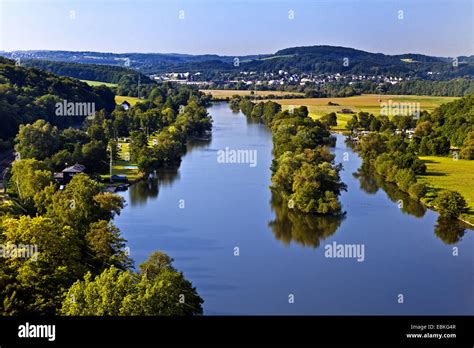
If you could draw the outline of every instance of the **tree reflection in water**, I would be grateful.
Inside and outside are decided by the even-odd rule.
[[[382,176],[376,174],[373,168],[364,163],[353,176],[359,180],[361,189],[368,194],[375,194],[381,188],[392,202],[399,204],[400,210],[404,213],[412,215],[420,218],[425,215],[427,208],[419,202],[413,199],[406,193],[398,189],[398,188],[395,184],[386,182]]]
[[[357,172],[353,174],[359,180],[361,189],[367,193],[374,194],[381,188],[386,193],[390,200],[396,203],[401,202],[400,209],[403,212],[420,218],[424,216],[427,209],[424,205],[417,201],[412,199],[409,195],[399,190],[395,184],[387,183],[381,176],[376,174],[373,169],[372,169],[364,162]],[[460,241],[465,233],[465,230],[470,227],[468,226],[460,220],[438,216],[437,223],[434,227],[434,234],[446,244],[454,244]]]
[[[275,213],[275,220],[269,222],[269,226],[277,239],[286,245],[288,245],[293,241],[303,246],[317,248],[323,240],[334,234],[344,219],[344,215],[338,216],[320,216],[305,214],[300,214],[289,208],[287,202],[283,202],[278,195],[272,193],[271,205],[272,209]]]
[[[129,199],[131,206],[137,206],[145,204],[148,199],[156,199],[158,196],[160,187],[169,186],[176,180],[179,179],[179,165],[177,166],[170,166],[161,168],[157,170],[149,177],[134,184],[129,187]],[[212,140],[209,138],[202,138],[190,140],[187,146],[186,152],[190,152],[195,148],[203,147],[209,145]]]
[[[455,219],[451,219],[439,216],[437,220],[437,224],[435,226],[435,235],[447,244],[455,244],[461,240],[465,233],[465,229],[467,228],[466,224],[459,220]]]

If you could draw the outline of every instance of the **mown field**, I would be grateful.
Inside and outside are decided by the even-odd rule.
[[[113,83],[101,82],[97,81],[85,80],[81,80],[81,81],[86,83],[91,86],[97,86],[104,85],[108,87],[117,87],[118,85]]]
[[[420,157],[425,163],[427,167],[427,174],[418,177],[420,181],[425,183],[431,187],[427,197],[428,202],[433,199],[440,190],[446,189],[458,191],[464,196],[470,208],[470,212],[462,217],[471,223],[474,223],[474,161],[464,160],[461,159],[455,160],[451,157],[425,156]]]
[[[136,163],[130,161],[130,156],[129,143],[127,142],[119,141],[118,144],[119,149],[118,152],[118,160],[114,161],[113,166],[113,175],[126,175],[129,181],[133,181],[138,179],[142,177],[142,173],[140,173]],[[151,147],[155,145],[157,140],[157,136],[153,134],[148,137],[148,146]],[[111,175],[107,174],[101,175],[101,178],[105,180],[109,180]]]
[[[235,95],[242,96],[248,96],[252,95],[255,91],[246,90],[201,90],[201,92],[212,95],[216,99],[223,99],[230,98]],[[278,96],[293,95],[304,96],[304,93],[295,92],[275,91],[256,91],[256,94],[258,96],[264,96],[273,95]]]
[[[350,109],[356,113],[361,111],[371,113],[376,116],[380,115],[381,107],[381,103],[387,103],[391,100],[392,102],[416,103],[420,103],[420,110],[426,110],[430,112],[440,105],[452,101],[458,98],[452,97],[413,96],[393,95],[382,95],[379,100],[379,95],[362,95],[353,97],[337,98],[318,98],[278,99],[273,100],[282,105],[284,109],[289,109],[291,106],[296,107],[304,105],[308,107],[311,117],[318,118],[331,112],[337,112],[343,109]],[[352,118],[353,114],[337,114],[338,120],[338,125],[335,129],[343,130],[348,120]],[[339,104],[338,106],[327,105],[329,102]]]
[[[141,100],[136,97],[122,96],[115,96],[115,101],[118,105],[124,102],[125,101],[129,102],[132,107],[134,105]]]

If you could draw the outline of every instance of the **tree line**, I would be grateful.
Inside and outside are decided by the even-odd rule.
[[[114,93],[108,88],[104,86],[93,87],[74,79],[59,76],[36,69],[17,66],[13,61],[0,57],[0,118],[2,126],[0,130],[0,139],[11,140],[18,131],[19,125],[33,122],[39,119],[43,119],[55,126],[63,128],[80,125],[86,116],[70,117],[57,117],[56,112],[56,103],[62,103],[65,99],[69,102],[82,102],[94,103],[96,110],[104,109],[110,113],[115,107]]]
[[[304,106],[290,110],[282,111],[280,104],[272,101],[254,103],[246,98],[233,97],[229,106],[235,111],[240,109],[246,116],[259,120],[271,128],[273,143],[272,181],[271,190],[281,198],[292,209],[300,213],[313,214],[336,215],[341,214],[342,207],[338,199],[339,194],[346,189],[346,185],[341,182],[339,173],[343,166],[334,164],[334,156],[328,148],[335,145],[335,139],[323,123],[308,116],[308,109]]]
[[[407,193],[416,200],[425,200],[429,187],[423,183],[418,182],[417,175],[422,175],[426,173],[426,166],[417,156],[426,155],[447,156],[450,152],[452,147],[456,147],[454,155],[469,160],[474,160],[474,110],[473,106],[474,96],[471,95],[440,106],[431,113],[424,112],[416,119],[410,116],[400,116],[394,117],[390,120],[385,116],[375,117],[366,113],[355,114],[346,127],[352,131],[363,129],[372,131],[372,133],[362,136],[356,146],[364,161],[388,182],[395,183],[399,189]],[[467,203],[460,192],[444,190],[436,194],[436,198],[431,201],[443,217],[455,218],[467,211]],[[414,135],[409,138],[405,131],[414,127]],[[397,129],[398,133],[393,131]]]
[[[13,164],[8,180],[8,190],[11,200],[0,205],[0,243],[1,247],[35,245],[38,252],[35,258],[1,258],[0,263],[0,314],[6,315],[46,314],[81,315],[183,315],[202,314],[202,299],[189,281],[172,266],[172,259],[164,253],[156,252],[135,271],[124,238],[111,220],[123,209],[124,201],[120,196],[104,191],[104,187],[92,174],[101,173],[108,164],[110,149],[115,146],[117,137],[130,137],[132,152],[143,171],[151,171],[169,163],[178,163],[188,137],[206,132],[211,128],[211,121],[205,108],[210,98],[194,89],[163,84],[154,90],[147,99],[128,110],[117,107],[112,112],[102,109],[85,121],[82,127],[61,129],[44,120],[22,125],[15,139],[15,149],[21,156]],[[53,172],[76,162],[84,163],[89,175],[77,174],[63,189],[54,181]],[[153,132],[157,135],[158,145],[150,147],[148,142],[137,142],[137,138],[143,139]]]

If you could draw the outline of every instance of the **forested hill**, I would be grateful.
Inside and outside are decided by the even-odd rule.
[[[31,123],[38,119],[44,119],[51,123],[60,127],[65,127],[76,124],[81,120],[77,117],[60,117],[56,115],[56,103],[62,102],[94,103],[96,110],[104,109],[111,111],[115,108],[114,93],[106,86],[93,87],[74,79],[58,76],[54,74],[36,69],[16,66],[14,61],[0,57],[0,139],[11,139],[17,133],[20,124]]]
[[[32,51],[4,52],[0,53],[7,57],[25,59],[46,60],[50,61],[89,64],[93,62],[102,65],[123,66],[125,60],[129,59],[134,68],[139,70],[145,74],[164,72],[202,72],[206,73],[250,71],[269,72],[277,72],[283,70],[295,73],[311,73],[315,74],[338,73],[370,75],[376,74],[396,75],[402,77],[408,76],[421,79],[438,80],[445,80],[462,77],[474,78],[474,56],[467,57],[462,56],[454,58],[442,57],[435,57],[419,54],[388,55],[380,53],[372,53],[352,48],[329,46],[307,46],[282,49],[273,54],[264,54],[245,56],[193,55],[150,53],[131,53],[123,54],[92,52],[44,51]]]
[[[418,54],[388,55],[380,53],[371,53],[351,48],[327,46],[311,46],[282,49],[269,58],[250,61],[242,66],[259,71],[266,71],[285,70],[299,72],[328,73],[380,74],[393,74],[399,76],[407,76],[426,77],[429,71],[431,76],[441,79],[470,76],[474,76],[474,57],[458,57],[455,65],[453,59],[427,56]]]
[[[52,72],[59,75],[71,77],[83,80],[88,80],[112,83],[123,85],[127,85],[131,81],[136,84],[139,76],[140,76],[140,84],[152,84],[153,82],[148,76],[136,71],[124,67],[98,64],[85,64],[70,62],[57,62],[42,60],[37,60],[30,59],[26,60],[22,60],[21,62],[23,66],[32,67]]]

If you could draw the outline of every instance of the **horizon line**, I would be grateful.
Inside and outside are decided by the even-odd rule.
[[[171,55],[196,56],[205,56],[210,55],[222,57],[239,57],[254,56],[273,55],[281,50],[295,48],[322,47],[328,47],[352,49],[372,54],[382,54],[387,56],[410,55],[420,55],[429,57],[442,58],[465,57],[470,57],[474,56],[474,53],[470,54],[462,54],[454,56],[447,56],[431,55],[423,53],[417,53],[411,52],[391,54],[380,52],[372,52],[352,47],[322,44],[324,45],[312,45],[294,46],[282,48],[272,53],[258,53],[239,55],[231,55],[215,53],[189,53],[167,52],[146,51],[142,52],[137,51],[133,52],[104,51],[84,50],[49,49],[27,49],[5,50],[0,50],[0,52],[10,53],[19,52],[61,52],[84,53],[90,52],[93,53],[107,54],[107,53],[120,55],[135,54],[148,54]]]

